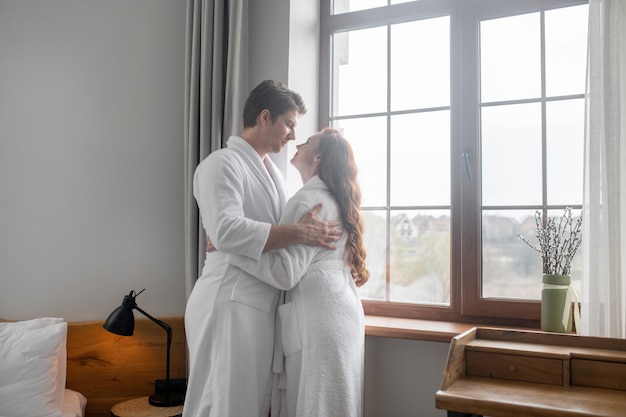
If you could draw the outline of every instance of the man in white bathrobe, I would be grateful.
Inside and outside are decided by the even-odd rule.
[[[294,140],[298,116],[307,112],[300,95],[279,83],[269,80],[261,83],[250,94],[244,108],[242,136],[231,136],[226,148],[212,153],[198,165],[194,177],[194,191],[204,228],[216,250],[207,254],[203,270],[190,295],[185,314],[186,333],[189,350],[190,372],[183,417],[265,417],[269,415],[272,398],[272,359],[274,351],[274,326],[279,290],[227,264],[227,253],[259,259],[263,252],[297,243],[332,248],[332,243],[340,238],[341,230],[333,228],[338,222],[325,223],[316,218],[319,207],[306,214],[298,224],[277,225],[288,198],[284,178],[267,154],[282,151],[289,141]]]

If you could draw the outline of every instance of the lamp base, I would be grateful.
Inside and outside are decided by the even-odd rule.
[[[149,404],[158,407],[170,407],[177,406],[183,404],[184,399],[184,395],[180,393],[176,392],[160,392],[149,396]]]

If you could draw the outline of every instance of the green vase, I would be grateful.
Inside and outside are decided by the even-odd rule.
[[[569,275],[561,275],[543,274],[543,286],[541,300],[541,327],[542,331],[564,333],[571,333],[572,329],[572,315],[571,300],[568,299],[567,294],[571,279]],[[566,303],[569,303],[567,326],[563,325],[564,312]]]

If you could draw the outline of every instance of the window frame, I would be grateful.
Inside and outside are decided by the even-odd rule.
[[[330,14],[332,0],[320,0],[320,79],[319,122],[321,127],[331,124],[332,77],[331,54],[332,34],[339,31],[347,31],[450,15],[450,162],[451,193],[450,206],[450,306],[424,305],[382,301],[363,300],[364,312],[369,315],[501,325],[539,327],[541,302],[528,300],[481,298],[482,275],[481,270],[481,212],[483,208],[480,199],[480,117],[481,107],[479,85],[479,24],[483,20],[583,4],[587,4],[588,0],[423,0],[335,15]],[[562,206],[547,206],[544,194],[544,204],[540,207],[544,212]],[[465,157],[472,175],[466,172]],[[541,277],[537,277],[537,285],[541,286]],[[546,100],[542,92],[543,107]]]

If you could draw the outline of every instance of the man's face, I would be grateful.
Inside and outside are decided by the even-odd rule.
[[[297,110],[294,110],[277,117],[274,123],[269,122],[267,126],[266,137],[267,152],[278,153],[286,146],[288,142],[295,139],[295,129],[297,124],[298,114]]]

